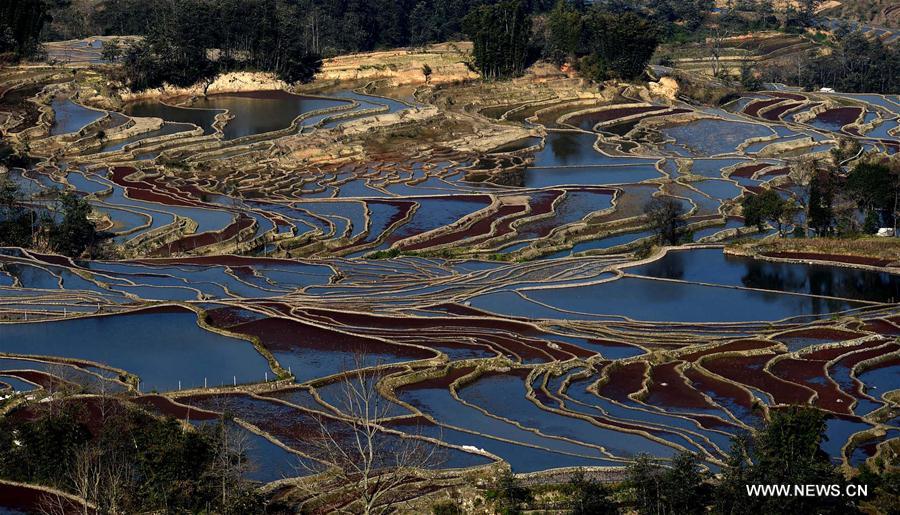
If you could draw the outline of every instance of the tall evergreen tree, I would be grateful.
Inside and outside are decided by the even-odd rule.
[[[476,8],[464,18],[463,23],[466,32],[472,40],[474,46],[473,53],[475,65],[485,79],[501,79],[521,75],[525,69],[531,32],[531,19],[522,0],[505,0],[495,5],[483,5]]]
[[[568,57],[573,55],[577,52],[581,38],[582,26],[582,15],[566,0],[559,0],[549,15],[547,22],[548,36],[548,49],[549,57],[560,64]]]
[[[651,23],[634,13],[614,14],[594,8],[590,10],[584,22],[585,30],[586,46],[589,52],[589,77],[596,80],[601,80],[612,77],[628,80],[637,78],[643,73],[659,42],[656,27]]]

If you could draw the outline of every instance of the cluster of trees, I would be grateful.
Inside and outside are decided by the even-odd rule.
[[[767,223],[776,226],[781,234],[785,227],[795,224],[799,215],[803,213],[806,227],[796,227],[797,235],[837,236],[846,237],[861,234],[873,234],[883,227],[895,227],[900,213],[900,164],[896,161],[864,160],[856,164],[847,174],[841,173],[838,168],[813,161],[801,163],[791,172],[797,182],[804,186],[805,197],[800,203],[771,189],[743,198],[742,207],[746,225],[755,226],[762,230]]]
[[[776,29],[791,31],[802,30],[816,23],[816,12],[821,0],[801,0],[797,2],[777,2],[773,0],[729,0],[725,3],[712,0],[607,0],[593,2],[594,5],[602,5],[605,10],[615,13],[635,12],[652,21],[658,28],[662,41],[675,43],[702,40],[717,33],[727,32],[733,34]]]
[[[51,209],[45,209],[30,205],[16,183],[4,176],[0,176],[0,246],[36,247],[43,248],[72,257],[81,257],[87,250],[94,251],[102,238],[89,218],[91,207],[89,203],[73,192],[58,193],[53,191],[49,198]]]
[[[60,400],[29,408],[33,412],[27,417],[8,416],[0,419],[0,477],[15,481],[44,485],[77,495],[96,505],[99,513],[140,513],[155,512],[178,513],[264,513],[263,499],[242,476],[248,465],[246,455],[225,420],[196,430],[187,430],[175,419],[158,418],[141,409],[112,398],[100,397],[87,401],[93,408],[75,399]],[[53,497],[47,496],[47,513],[53,513]]]
[[[755,432],[734,438],[731,453],[718,479],[703,468],[697,455],[685,452],[676,455],[666,466],[648,456],[640,456],[630,468],[627,481],[620,485],[606,485],[588,480],[581,474],[576,474],[571,483],[560,488],[569,500],[569,509],[578,514],[615,515],[625,510],[642,515],[688,515],[710,513],[726,515],[785,514],[815,513],[820,514],[860,513],[860,502],[880,513],[895,513],[900,474],[889,467],[877,472],[864,466],[850,482],[821,449],[821,444],[825,439],[826,420],[822,412],[813,408],[793,407],[770,411],[770,420]],[[842,492],[849,482],[867,486],[869,497],[769,497],[748,495],[746,485],[838,485]],[[510,475],[504,475],[486,495],[504,513],[518,513],[534,500],[533,491],[521,486]]]
[[[698,514],[711,512],[720,514],[799,513],[835,514],[858,513],[858,502],[891,502],[891,489],[896,487],[900,474],[891,471],[880,475],[867,471],[853,480],[853,484],[869,486],[870,498],[834,497],[823,496],[807,497],[749,496],[747,485],[839,485],[842,492],[849,481],[820,446],[825,439],[826,420],[822,412],[813,408],[792,407],[770,411],[770,420],[756,432],[735,438],[720,479],[714,481],[701,467],[696,455],[683,453],[676,456],[668,468],[647,457],[642,457],[631,467],[629,480],[638,514]]]
[[[779,193],[772,189],[767,189],[763,192],[745,197],[742,201],[742,209],[746,227],[755,227],[760,231],[764,231],[767,224],[773,225],[778,229],[779,234],[783,235],[785,227],[791,224],[800,210],[799,206],[791,199],[782,197]]]
[[[53,7],[48,0],[31,0],[27,1],[15,0],[0,0],[0,62],[13,62],[23,58],[31,57],[40,52],[40,37],[45,25],[51,21],[50,10]]]
[[[605,7],[598,4],[586,9],[581,6],[563,0],[559,0],[546,19],[544,55],[560,63],[568,60],[576,62],[582,75],[593,80],[604,80],[610,78],[633,79],[642,75],[660,40],[658,25],[645,16],[613,6]]]
[[[473,54],[475,65],[484,78],[491,79],[504,78],[521,75],[525,68],[528,60],[532,29],[532,20],[522,0],[505,0],[500,3],[492,5],[482,5],[472,10],[463,20],[464,29],[473,43]]]
[[[661,245],[678,245],[686,235],[684,215],[686,214],[683,204],[673,197],[655,197],[644,205],[644,213],[657,237],[657,243]]]
[[[111,47],[106,58],[121,57],[124,67],[123,77],[135,89],[158,87],[166,83],[182,87],[211,79],[221,72],[245,69],[273,72],[289,83],[311,80],[320,65],[321,56],[467,37],[474,42],[474,65],[488,80],[519,76],[531,61],[546,55],[563,61],[567,56],[580,59],[579,66],[586,77],[596,80],[611,78],[633,79],[640,76],[659,42],[655,25],[634,12],[616,12],[597,6],[587,8],[560,0],[545,23],[534,29],[533,17],[547,8],[543,0],[471,0],[464,2],[445,2],[437,0],[386,2],[291,0],[159,0],[141,3],[136,9],[147,14],[138,28],[128,24],[134,13],[127,8],[136,0],[105,0],[95,17],[113,33],[139,32],[145,38],[119,53],[119,48]]]
[[[224,0],[213,4],[222,4],[222,10],[210,11],[210,16],[198,29],[213,27],[226,33],[236,21],[241,26],[238,34],[251,30],[256,31],[274,20],[257,17],[257,4],[264,4],[274,15],[276,23],[284,24],[290,16],[291,28],[311,52],[325,56],[459,39],[464,36],[462,19],[472,10],[480,6],[498,4],[500,0],[271,0],[261,2],[251,0]],[[58,23],[53,23],[45,33],[46,39],[66,39],[98,35],[145,35],[154,29],[149,21],[161,10],[168,10],[172,0],[69,0],[53,14]],[[529,13],[546,11],[552,4],[552,0],[525,0],[524,4]],[[237,18],[229,17],[229,12],[239,14]],[[205,8],[202,0],[192,1]]]
[[[783,80],[789,80],[808,89],[815,89],[826,87],[845,92],[860,92],[892,94],[900,90],[900,76],[897,72],[900,67],[900,49],[896,45],[886,46],[878,39],[869,39],[859,32],[852,32],[839,35],[836,47],[830,53],[816,56],[801,63],[797,66],[784,66],[773,71]]]
[[[123,57],[124,77],[134,89],[155,88],[166,83],[178,86],[189,86],[202,81],[210,82],[218,73],[243,69],[274,72],[281,79],[291,83],[309,81],[320,66],[316,40],[302,29],[308,15],[297,3],[277,2],[273,0],[172,0],[157,3],[151,12],[143,39],[126,50]]]

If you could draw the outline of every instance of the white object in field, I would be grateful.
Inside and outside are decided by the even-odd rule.
[[[487,454],[487,452],[483,449],[478,448],[474,446],[468,445],[463,445],[462,448],[463,450],[471,452],[476,452],[482,454]]]
[[[835,93],[835,90],[832,88],[826,87],[824,87],[820,89],[820,92],[825,93]]]
[[[878,238],[879,237],[892,237],[896,234],[895,233],[893,228],[880,228],[877,233]]]

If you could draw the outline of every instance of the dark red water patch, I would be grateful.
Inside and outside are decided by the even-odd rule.
[[[514,354],[520,356],[523,360],[548,362],[558,358],[553,356],[549,353],[527,344],[521,339],[513,337],[508,337],[501,335],[484,334],[478,335],[478,339],[489,344],[493,347],[497,348],[505,354]],[[547,351],[553,351],[549,347],[545,347]]]
[[[428,306],[426,309],[437,311],[454,315],[474,317],[476,316],[491,317],[496,317],[496,314],[455,303],[444,303]],[[508,319],[525,320],[521,317],[505,317]]]
[[[386,354],[413,359],[427,359],[436,355],[420,348],[392,344],[371,338],[343,333],[293,320],[278,318],[266,318],[233,326],[231,330],[239,333],[258,337],[265,347],[273,351],[290,352],[297,349],[307,349],[348,352],[348,356],[358,352]]]
[[[782,102],[785,99],[777,98],[773,99],[754,101],[744,108],[744,113],[750,116],[755,117],[759,117],[759,111],[766,108]]]
[[[765,119],[771,121],[778,121],[782,115],[786,112],[790,110],[795,109],[803,105],[802,103],[798,102],[790,102],[773,108],[765,112],[762,116]]]
[[[701,358],[709,355],[727,352],[738,352],[761,349],[773,346],[775,342],[763,340],[736,340],[719,346],[694,352],[680,357],[683,361],[696,361]]]
[[[50,264],[67,267],[77,267],[70,258],[63,256],[50,254],[46,254],[38,253],[33,251],[29,251],[29,254],[33,256],[39,260]]]
[[[760,186],[751,185],[747,185],[749,186],[744,186],[744,188],[754,195],[758,195],[763,193],[768,190],[765,190],[767,189]]]
[[[706,361],[703,365],[709,371],[736,382],[750,386],[772,395],[776,403],[783,404],[805,404],[809,402],[812,392],[792,383],[781,380],[763,369],[766,363],[772,358],[768,355],[760,356],[736,357],[724,357]]]
[[[735,170],[729,175],[735,177],[748,178],[752,178],[754,174],[772,165],[764,163],[762,164],[756,164],[742,167],[734,169]]]
[[[109,178],[112,182],[126,189],[127,196],[134,199],[160,203],[167,205],[190,207],[195,207],[203,205],[197,202],[180,198],[171,194],[173,191],[167,191],[168,194],[160,193],[156,185],[145,180],[135,180],[127,178],[136,172],[136,169],[129,167],[115,167],[110,170]]]
[[[864,330],[883,335],[892,336],[900,335],[900,327],[897,326],[885,320],[876,319],[867,322],[863,327]]]
[[[856,121],[862,112],[862,108],[856,107],[839,107],[841,108],[828,109],[819,114],[815,119],[830,124],[839,124],[843,126],[853,123]]]
[[[788,174],[790,170],[787,168],[777,168],[772,170],[764,172],[759,176],[760,180],[765,180],[774,177],[783,176]]]
[[[240,232],[250,228],[255,223],[254,219],[242,215],[227,227],[221,231],[215,232],[206,232],[185,237],[163,246],[150,253],[150,257],[169,255],[175,253],[189,252],[196,249],[217,243],[221,243],[237,236]]]
[[[642,387],[644,383],[644,375],[648,368],[646,363],[642,361],[638,361],[618,367],[608,368],[608,381],[598,387],[600,395],[609,399],[624,402],[630,402],[628,395],[638,392]]]
[[[158,395],[144,395],[133,400],[134,403],[160,415],[167,417],[172,417],[181,420],[205,421],[218,419],[219,415],[215,413],[179,404],[172,400],[166,397]]]
[[[788,99],[798,101],[803,101],[808,99],[800,94],[785,92],[771,92],[767,94],[772,97],[775,97],[784,99]]]
[[[672,362],[653,366],[650,373],[651,380],[648,386],[648,395],[645,401],[650,404],[664,408],[668,406],[693,409],[713,409],[714,407],[707,402],[700,393],[686,383],[683,377],[678,373],[677,368],[680,362]]]
[[[265,317],[265,315],[234,306],[226,306],[220,308],[212,309],[206,311],[207,321],[213,326],[226,329],[235,325],[252,321]]]
[[[385,317],[361,313],[340,312],[315,308],[309,308],[302,311],[313,316],[323,317],[331,321],[357,328],[392,330],[408,330],[419,329],[446,330],[457,336],[462,335],[484,340],[525,357],[546,357],[551,356],[555,359],[566,360],[574,356],[588,358],[597,353],[572,344],[556,339],[553,334],[546,333],[528,324],[507,320],[492,319],[421,317]],[[546,340],[554,343],[559,349],[554,348],[537,339]],[[631,347],[624,344],[616,343],[621,347]],[[593,342],[601,345],[607,342]],[[500,332],[513,334],[496,334]]]
[[[381,425],[388,427],[398,427],[403,429],[409,434],[420,434],[421,432],[414,429],[412,431],[408,430],[410,426],[417,427],[431,427],[436,425],[433,422],[424,416],[416,415],[410,415],[412,416],[401,417],[381,422]]]
[[[70,384],[52,375],[40,371],[23,370],[19,371],[4,371],[3,374],[6,375],[16,377],[38,385],[43,388],[47,389],[56,388],[60,388],[67,384]]]
[[[365,313],[336,311],[320,308],[305,308],[303,312],[316,315],[323,315],[344,325],[359,327],[370,327],[390,329],[398,329],[437,328],[441,327],[452,328],[476,328],[493,329],[528,334],[539,331],[529,324],[502,319],[458,318],[406,317],[388,317]]]
[[[717,397],[722,398],[729,399],[736,404],[748,409],[752,408],[753,404],[753,397],[744,390],[735,385],[709,376],[702,373],[695,367],[684,368],[683,372],[686,378],[691,381],[695,389],[713,392]]]
[[[799,338],[821,340],[824,342],[829,342],[844,341],[859,338],[865,335],[861,334],[830,328],[814,328],[788,332],[773,336],[774,340]]]
[[[814,403],[817,407],[839,413],[850,414],[850,408],[853,398],[843,392],[833,383],[827,380],[826,373],[822,362],[808,361],[799,359],[787,358],[779,361],[770,367],[772,374],[782,379],[805,386],[817,392],[818,397]]]

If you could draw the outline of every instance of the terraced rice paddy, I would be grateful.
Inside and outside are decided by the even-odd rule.
[[[12,248],[0,250],[0,392],[35,392],[54,376],[102,390],[117,389],[165,414],[189,411],[197,425],[227,408],[242,428],[252,427],[254,479],[263,482],[303,473],[312,414],[337,409],[331,402],[354,354],[362,352],[379,368],[379,391],[397,407],[396,418],[379,421],[388,429],[445,448],[445,468],[481,467],[503,460],[519,473],[574,466],[623,467],[640,452],[666,458],[685,448],[699,453],[712,470],[722,465],[732,437],[788,403],[809,403],[829,412],[829,440],[824,448],[836,462],[862,463],[876,454],[880,442],[898,435],[896,408],[885,393],[897,387],[900,281],[895,269],[794,261],[779,257],[726,256],[719,242],[738,237],[765,237],[733,214],[737,201],[767,183],[786,196],[797,190],[786,174],[790,153],[827,152],[838,135],[896,149],[897,99],[870,95],[843,98],[854,106],[839,108],[830,95],[761,93],[716,110],[646,104],[584,112],[584,102],[554,101],[547,110],[521,103],[490,110],[498,118],[511,109],[528,120],[530,136],[497,146],[490,153],[436,148],[369,156],[367,161],[300,160],[289,170],[276,158],[285,139],[339,134],[376,116],[403,116],[427,108],[352,90],[337,90],[323,97],[260,92],[128,104],[119,115],[146,131],[107,132],[101,143],[94,128],[106,114],[59,95],[45,103],[56,115],[33,145],[64,143],[63,151],[34,170],[12,172],[35,193],[49,186],[78,190],[102,214],[123,253],[118,261],[79,261]],[[629,252],[654,237],[640,210],[654,195],[674,197],[686,207],[695,243],[636,262]]]

